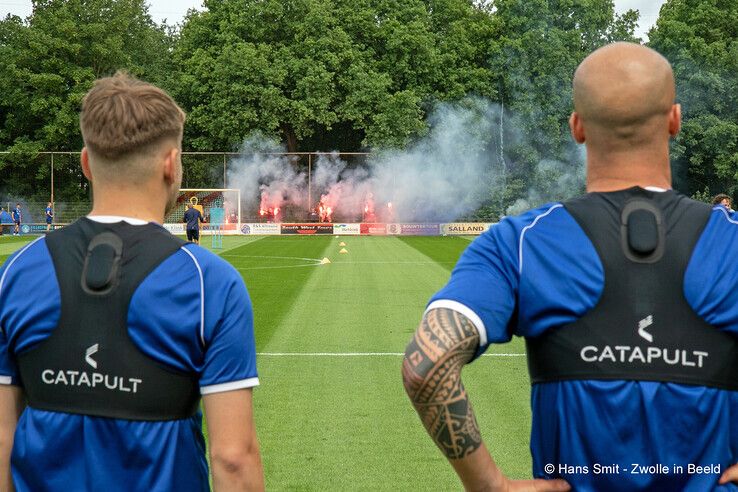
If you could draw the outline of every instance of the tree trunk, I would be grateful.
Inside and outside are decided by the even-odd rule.
[[[281,128],[288,152],[297,152],[297,139],[293,129],[288,123],[281,124]]]

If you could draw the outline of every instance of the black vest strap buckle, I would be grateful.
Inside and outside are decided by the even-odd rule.
[[[620,220],[621,244],[624,255],[631,261],[638,263],[654,263],[661,259],[664,253],[666,236],[663,218],[661,210],[652,203],[642,198],[636,198],[628,201],[622,209]]]
[[[118,286],[120,277],[120,265],[123,248],[123,242],[121,238],[112,232],[103,232],[94,237],[89,244],[84,262],[81,279],[81,287],[87,294],[101,296],[108,294]]]

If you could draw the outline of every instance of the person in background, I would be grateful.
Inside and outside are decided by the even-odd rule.
[[[47,206],[45,210],[46,230],[47,232],[51,230],[53,219],[54,214],[52,204],[51,202],[48,202]]]
[[[200,230],[200,223],[204,220],[199,210],[195,208],[191,204],[187,203],[187,209],[184,214],[184,220],[186,227],[186,232],[187,240],[196,244],[199,244]]]
[[[16,207],[12,212],[12,217],[14,225],[14,231],[13,235],[17,236],[20,235],[20,228],[22,220],[22,216],[20,203],[16,203]]]
[[[713,198],[711,203],[714,205],[721,205],[727,209],[728,211],[733,212],[732,205],[732,200],[730,196],[726,194],[719,194],[714,197]]]

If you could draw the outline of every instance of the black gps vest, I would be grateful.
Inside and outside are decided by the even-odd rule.
[[[738,390],[738,344],[735,337],[710,325],[695,313],[684,297],[684,275],[693,251],[709,219],[711,207],[670,191],[661,193],[633,188],[613,193],[595,193],[564,203],[565,208],[576,221],[593,244],[604,270],[604,287],[597,305],[575,322],[546,332],[540,336],[526,339],[529,371],[532,383],[591,379],[671,382]]]
[[[181,419],[192,416],[199,407],[199,387],[196,375],[179,373],[163,366],[142,353],[128,337],[127,320],[130,301],[137,288],[151,271],[185,244],[156,224],[135,226],[124,223],[102,224],[84,218],[71,225],[47,235],[45,240],[53,262],[61,296],[61,313],[59,323],[50,336],[33,348],[17,356],[20,375],[29,406],[37,409],[122,419],[155,421]],[[180,314],[175,312],[170,314],[175,321]]]

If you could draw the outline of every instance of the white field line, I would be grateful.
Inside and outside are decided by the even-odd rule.
[[[279,256],[257,255],[245,255],[222,253],[219,255],[225,258],[246,258],[273,259],[296,260],[310,262],[305,264],[289,265],[272,265],[253,267],[247,267],[235,268],[239,271],[269,269],[275,269],[294,268],[318,266],[322,265],[322,259],[314,258]],[[416,261],[336,261],[329,263],[332,265],[426,265],[455,264],[456,262],[417,261]]]
[[[256,356],[279,357],[396,357],[403,356],[405,353],[397,352],[313,352],[307,353],[285,352],[259,352]],[[524,353],[493,353],[489,354],[482,354],[481,357],[523,357],[527,355]]]
[[[263,236],[256,238],[247,238],[250,240],[238,242],[234,245],[221,250],[212,250],[210,251],[220,256],[222,256],[229,251],[233,250],[252,243],[265,238],[267,236]]]

